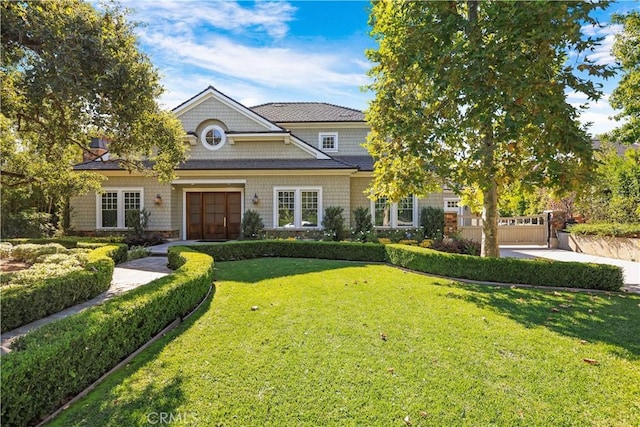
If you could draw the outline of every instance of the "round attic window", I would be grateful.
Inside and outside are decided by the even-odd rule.
[[[216,125],[210,125],[205,128],[202,132],[200,137],[202,143],[204,147],[210,150],[215,150],[219,149],[223,146],[226,141],[226,136],[224,130],[220,126]]]

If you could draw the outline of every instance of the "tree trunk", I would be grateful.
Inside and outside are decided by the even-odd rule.
[[[497,184],[493,178],[489,185],[483,189],[483,200],[482,221],[483,225],[481,247],[481,257],[499,257],[500,255],[498,240],[498,197]]]

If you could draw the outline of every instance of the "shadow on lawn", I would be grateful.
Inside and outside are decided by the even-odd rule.
[[[181,386],[184,381],[181,376],[175,376],[166,381],[166,378],[158,379],[150,378],[143,390],[132,390],[126,381],[140,371],[144,370],[148,364],[156,360],[162,351],[177,337],[188,329],[209,310],[215,295],[215,285],[212,292],[197,311],[176,328],[169,332],[138,355],[127,365],[110,376],[87,396],[74,404],[53,421],[53,425],[117,425],[121,426],[146,425],[198,425],[198,414],[178,411],[179,407],[187,401]]]
[[[505,315],[529,328],[542,326],[563,335],[590,342],[602,342],[617,347],[611,351],[620,357],[632,360],[640,360],[640,337],[637,332],[640,324],[640,296],[612,293],[560,292],[541,290],[496,288],[477,285],[464,285],[463,288],[472,291],[461,298],[484,308],[488,308]]]
[[[277,262],[273,262],[283,258],[255,258],[257,259],[221,262],[215,264],[215,281],[220,281],[229,280],[238,282],[255,283],[264,280],[295,275],[347,268],[360,267],[365,267],[370,264],[361,262],[318,259],[294,258],[287,258],[287,263]]]

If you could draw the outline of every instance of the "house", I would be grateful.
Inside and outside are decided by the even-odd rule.
[[[452,192],[436,193],[425,199],[408,197],[398,203],[389,204],[384,200],[370,201],[364,193],[372,178],[373,160],[363,146],[369,129],[362,111],[326,103],[306,102],[268,103],[249,108],[212,87],[208,88],[172,110],[182,122],[185,132],[183,143],[188,145],[188,159],[176,169],[177,179],[168,184],[161,184],[155,179],[123,170],[116,161],[89,160],[76,166],[76,170],[91,170],[104,175],[103,192],[72,198],[73,209],[72,227],[77,233],[92,234],[124,231],[127,227],[126,211],[144,208],[150,212],[148,229],[168,237],[193,240],[225,240],[238,238],[243,214],[251,208],[259,213],[267,229],[300,231],[321,229],[323,210],[331,206],[343,207],[346,224],[350,223],[353,210],[359,206],[369,207],[375,227],[401,228],[418,226],[419,212],[423,206],[438,206],[457,213],[457,198]]]

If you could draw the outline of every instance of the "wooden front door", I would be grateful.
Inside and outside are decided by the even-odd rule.
[[[240,234],[241,219],[242,213],[241,192],[187,192],[187,239],[192,240],[224,240],[237,239]]]

